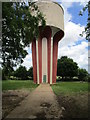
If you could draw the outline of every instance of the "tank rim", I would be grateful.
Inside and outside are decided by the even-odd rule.
[[[51,1],[43,0],[41,1],[35,1],[35,3],[39,3],[43,2],[50,3],[54,3],[57,4],[62,10],[64,15],[64,10],[62,6],[58,3],[54,1]]]

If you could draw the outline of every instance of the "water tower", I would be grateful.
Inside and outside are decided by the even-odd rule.
[[[41,30],[41,26],[39,26],[40,30],[40,34],[37,41],[36,38],[32,43],[32,53],[33,69],[33,73],[34,83],[40,84],[43,83],[47,83],[51,84],[56,83],[57,67],[58,48],[58,42],[63,38],[64,34],[64,12],[62,6],[57,3],[52,1],[46,0],[36,2],[37,6],[38,4],[39,9],[43,14],[45,17],[46,22],[46,26],[43,32]]]

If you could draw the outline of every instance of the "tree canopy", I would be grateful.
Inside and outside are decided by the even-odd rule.
[[[42,14],[39,10],[35,3],[29,3],[27,6],[25,3],[21,3],[17,2],[16,3],[10,2],[3,2],[2,5],[2,38],[2,67],[6,67],[6,69],[10,69],[18,64],[21,64],[28,53],[27,52],[24,48],[28,46],[33,39],[33,38],[38,36],[39,32],[39,24],[40,22],[43,27],[45,26],[45,22],[44,18]],[[32,14],[32,11],[36,12],[35,13],[35,15]]]
[[[14,76],[18,78],[18,79],[27,80],[28,78],[27,71],[25,66],[21,66],[14,72]]]
[[[4,66],[2,70],[0,67],[0,71],[2,71],[2,80],[6,80],[10,79],[14,80],[12,79],[21,80],[33,80],[33,67],[31,67],[27,70],[25,66],[20,65],[16,70],[12,69],[9,69],[7,72],[7,70]]]
[[[88,11],[88,15],[87,24],[85,28],[85,31],[82,32],[82,34],[80,34],[82,37],[84,32],[86,33],[86,40],[90,40],[90,2],[89,0],[85,7],[83,7],[82,11],[80,11],[79,15],[81,15],[82,17],[84,11],[85,12],[87,9]]]
[[[78,76],[79,80],[85,81],[84,80],[87,78],[84,78],[88,76],[88,71],[87,73],[86,69],[80,69],[79,67],[79,71]]]
[[[32,77],[33,80],[33,67],[30,67],[27,73],[28,73],[28,76]]]
[[[72,60],[74,59],[69,58],[66,56],[62,56],[59,60],[58,58],[57,65],[57,74],[58,76],[62,76],[63,77],[61,78],[66,77],[64,78],[69,77],[71,78],[78,75],[78,67],[77,63]]]

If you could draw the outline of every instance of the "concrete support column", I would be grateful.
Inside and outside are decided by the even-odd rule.
[[[51,62],[51,33],[47,41],[47,50],[48,54],[46,55],[48,55],[47,60],[48,58],[48,83],[50,83],[50,72],[51,68],[50,70]]]
[[[37,66],[37,84],[39,84],[40,83],[39,78],[39,61],[38,48],[38,41],[36,39],[36,54]]]
[[[47,38],[47,82],[50,83],[50,69],[51,55],[51,41],[52,31],[50,26],[46,26],[44,30],[41,32],[40,33],[41,38]],[[40,31],[41,31],[41,30],[40,29]]]
[[[50,84],[52,84],[52,79],[53,75],[52,77],[53,67],[53,38],[51,38],[51,53],[50,57],[51,55],[50,66]]]
[[[53,41],[53,67],[52,78],[52,82],[55,83],[56,81],[57,69],[57,61],[58,49],[58,42],[54,40]]]
[[[45,81],[44,81],[44,77],[47,77],[45,78],[46,80],[46,83],[48,83],[48,63],[47,65],[48,61],[48,60],[47,56],[48,58],[47,51],[47,38],[43,37],[45,38],[42,38],[42,80],[43,84]]]
[[[59,31],[54,35],[53,40],[53,71],[52,75],[53,73],[52,77],[53,81],[52,79],[53,83],[56,83],[57,69],[57,65],[58,51],[58,45],[59,39],[60,41],[63,36],[64,36],[64,32],[63,31]]]
[[[32,43],[32,57],[33,69],[33,75],[34,83],[37,83],[37,64],[36,51],[36,39],[34,39]]]
[[[42,40],[41,35],[38,40],[38,55],[39,67],[39,83],[42,83]]]

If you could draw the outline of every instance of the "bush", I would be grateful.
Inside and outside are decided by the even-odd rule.
[[[74,59],[69,58],[66,56],[62,56],[59,60],[58,58],[57,65],[57,74],[58,76],[62,76],[62,78],[63,80],[65,76],[65,80],[70,79],[70,81],[73,77],[78,75],[78,67],[77,63],[72,60]]]
[[[28,77],[30,80],[33,79],[33,67],[30,67],[30,68],[27,73],[28,73]]]
[[[78,77],[80,81],[88,81],[88,71],[87,73],[86,69],[79,69]]]
[[[14,72],[14,76],[20,80],[22,79],[23,80],[27,80],[28,78],[27,71],[25,66],[21,66]]]

